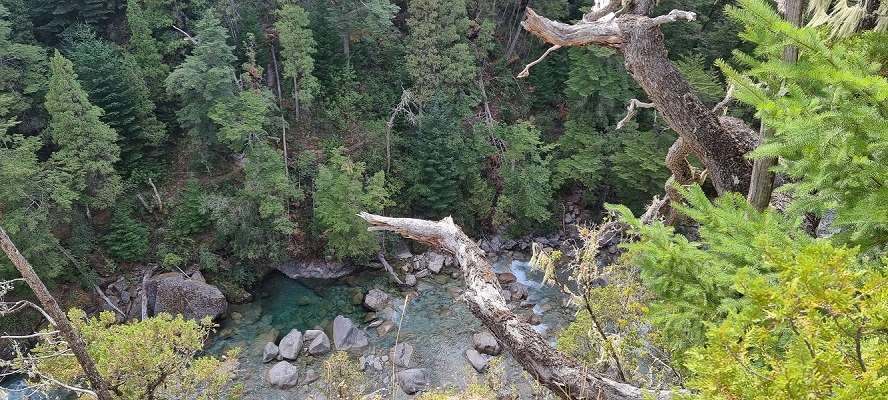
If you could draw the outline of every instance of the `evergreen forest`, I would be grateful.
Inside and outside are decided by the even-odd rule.
[[[454,260],[454,279],[464,279],[468,307],[540,389],[534,398],[888,399],[888,13],[884,0],[682,0],[533,0],[0,0],[0,225],[63,309],[106,383],[97,384],[86,366],[70,355],[69,340],[54,340],[58,317],[35,311],[38,302],[14,260],[0,259],[0,373],[25,371],[29,379],[101,399],[253,399],[233,378],[244,349],[209,355],[203,349],[216,326],[209,320],[162,313],[133,320],[100,311],[116,281],[144,289],[151,274],[199,274],[233,305],[258,299],[269,276],[286,264],[315,262],[365,269],[382,263],[404,289],[395,261],[406,246],[416,254],[441,246]],[[470,281],[491,267],[473,256],[476,242],[492,257],[525,242],[522,251],[549,285],[566,292],[570,321],[550,335],[557,354],[524,350],[520,339],[483,311],[506,301],[485,297],[511,291],[501,279]],[[361,382],[355,354],[337,353],[324,363],[325,398],[384,398]],[[424,399],[509,399],[522,397],[489,380],[417,395]],[[457,237],[431,235],[376,216],[423,219],[459,227]],[[465,237],[470,246],[447,247]]]

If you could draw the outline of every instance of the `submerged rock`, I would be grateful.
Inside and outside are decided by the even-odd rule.
[[[412,346],[408,343],[401,343],[391,349],[389,353],[389,359],[396,365],[402,367],[409,367],[411,362],[412,355],[414,350]]]
[[[296,367],[285,361],[277,363],[269,370],[264,374],[264,379],[267,384],[280,389],[289,389],[295,387],[299,383],[298,376],[298,371]]]
[[[298,384],[299,386],[303,386],[312,383],[318,379],[319,379],[319,374],[313,369],[308,369],[302,379],[300,379]]]
[[[528,297],[528,287],[520,282],[514,282],[509,285],[509,290],[512,299],[517,301],[527,299]]]
[[[189,279],[177,272],[171,272],[158,275],[148,281],[148,304],[154,315],[163,312],[169,313],[173,315],[182,314],[185,319],[192,319],[199,320],[208,316],[214,319],[222,316],[226,311],[228,304],[224,296],[217,287],[201,282]]]
[[[502,350],[497,340],[490,332],[484,331],[473,334],[473,345],[476,350],[481,353],[495,356],[500,354]]]
[[[373,288],[369,291],[364,298],[363,304],[367,308],[373,311],[378,311],[385,308],[388,304],[389,296],[388,294],[378,289]]]
[[[275,268],[280,271],[292,279],[334,279],[346,276],[352,274],[358,270],[357,266],[352,263],[346,263],[338,261],[312,260],[303,261],[295,260],[288,260]]]
[[[290,360],[294,360],[298,357],[303,345],[302,333],[298,329],[293,329],[280,341],[279,348],[279,356],[284,359]]]
[[[335,318],[333,324],[333,336],[334,344],[337,350],[347,350],[355,348],[361,348],[367,346],[369,342],[366,336],[362,331],[358,329],[350,319],[340,315]]]
[[[429,384],[429,377],[427,369],[408,369],[400,372],[395,375],[395,380],[406,394],[412,395],[427,388]]]

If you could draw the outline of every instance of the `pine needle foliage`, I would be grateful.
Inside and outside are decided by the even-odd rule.
[[[646,226],[624,206],[607,206],[620,215],[621,220],[629,224],[640,239],[627,247],[640,267],[643,281],[660,300],[651,302],[648,316],[653,326],[662,331],[667,340],[664,345],[680,364],[687,348],[704,343],[707,323],[721,321],[731,312],[735,312],[746,305],[746,301],[738,290],[734,278],[738,271],[746,269],[749,275],[770,279],[776,270],[762,262],[763,246],[777,246],[789,249],[796,249],[812,240],[799,231],[797,220],[788,220],[771,210],[760,213],[751,208],[742,196],[729,193],[711,203],[698,185],[686,189],[679,189],[688,205],[674,205],[679,212],[699,222],[700,242],[691,241],[671,227],[658,222]]]
[[[885,263],[861,262],[856,249],[833,246],[828,240],[818,239],[798,248],[787,248],[774,243],[762,246],[762,265],[777,272],[774,280],[760,275],[751,268],[740,268],[733,280],[737,289],[745,298],[747,306],[709,328],[706,345],[691,350],[687,365],[698,374],[689,384],[700,390],[699,399],[786,399],[809,398],[874,399],[888,397],[888,359],[884,358],[888,350],[888,292],[884,288],[888,281],[884,271]]]
[[[857,42],[842,41],[828,42],[823,30],[795,27],[780,18],[776,11],[762,0],[741,0],[741,8],[727,7],[728,15],[747,26],[741,37],[758,46],[753,54],[735,53],[735,59],[746,67],[746,72],[740,73],[722,61],[721,69],[737,89],[736,98],[757,108],[757,116],[776,131],[776,140],[765,143],[752,153],[753,158],[776,156],[784,161],[776,168],[796,181],[780,189],[794,192],[794,200],[786,210],[793,215],[811,211],[821,215],[828,210],[836,210],[835,226],[845,229],[839,237],[850,244],[863,246],[864,250],[884,247],[888,242],[888,145],[888,80],[879,74],[879,66],[866,58],[867,46],[853,46]],[[789,45],[800,48],[799,61],[794,64],[782,61],[783,48]]]

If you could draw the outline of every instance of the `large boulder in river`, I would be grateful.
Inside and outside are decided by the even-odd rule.
[[[367,346],[369,342],[365,334],[359,329],[354,324],[350,319],[340,315],[335,318],[333,324],[333,336],[334,344],[337,350],[347,350],[355,348],[361,348]]]
[[[298,376],[298,371],[296,367],[285,361],[277,363],[268,371],[264,374],[264,379],[267,384],[280,389],[289,389],[295,387],[299,383]]]
[[[325,354],[331,350],[331,346],[329,338],[326,333],[320,330],[307,330],[304,336],[304,341],[309,343],[307,347],[308,353],[314,356],[322,355]]]
[[[484,331],[473,334],[473,347],[480,353],[486,354],[494,356],[498,355],[503,351],[495,337],[489,332]]]
[[[263,363],[267,363],[271,361],[277,357],[279,353],[279,347],[272,342],[268,342],[265,347],[263,351]]]
[[[357,271],[357,265],[349,262],[333,261],[317,260],[316,259],[303,261],[297,260],[289,260],[275,267],[280,271],[292,279],[335,279],[349,275]]]
[[[214,319],[222,316],[226,311],[228,304],[224,296],[217,287],[191,279],[178,272],[171,272],[158,275],[150,279],[148,283],[148,304],[154,315],[164,312],[175,315],[182,314],[185,319],[192,319],[199,320],[208,316]]]
[[[298,357],[303,345],[303,340],[302,333],[297,329],[293,329],[279,342],[279,356],[284,359],[289,360],[294,360]]]
[[[395,377],[395,380],[406,394],[412,395],[427,388],[429,384],[429,377],[426,369],[409,369],[398,372]]]
[[[373,288],[369,291],[364,298],[363,303],[365,307],[373,311],[378,311],[385,308],[388,304],[389,296],[388,294],[378,289]]]

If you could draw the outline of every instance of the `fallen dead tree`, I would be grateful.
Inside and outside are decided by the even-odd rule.
[[[671,397],[671,391],[649,391],[627,384],[618,382],[602,374],[589,370],[573,358],[551,347],[547,339],[538,333],[526,322],[507,307],[495,274],[489,263],[484,258],[482,250],[448,217],[436,222],[418,219],[386,217],[362,212],[359,216],[372,225],[368,230],[375,231],[391,231],[426,244],[439,247],[453,254],[462,270],[466,284],[464,297],[471,311],[497,338],[520,365],[542,384],[564,399],[639,400],[647,398],[666,399]]]

